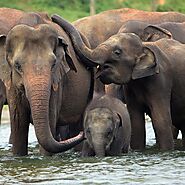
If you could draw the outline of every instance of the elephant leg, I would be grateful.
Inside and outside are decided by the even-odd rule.
[[[29,123],[29,119],[30,112],[28,108],[26,106],[26,102],[21,95],[19,96],[16,94],[12,92],[14,91],[10,89],[10,91],[8,94],[9,105],[11,126],[12,145],[13,154],[16,155],[20,156],[27,155],[28,153],[28,137]]]
[[[83,144],[81,156],[83,157],[94,156],[95,154],[94,150],[91,148],[87,141],[84,141]]]
[[[165,150],[170,150],[174,148],[174,144],[172,130],[171,128],[172,124],[170,108],[170,104],[169,103],[170,101],[164,99],[164,97],[162,98],[157,97],[159,98],[150,98],[152,99],[150,108],[151,110],[152,123],[157,136],[156,140],[158,141],[160,149]]]
[[[146,137],[145,124],[145,120],[144,113],[140,107],[136,105],[132,104],[129,103],[127,107],[128,107],[129,115],[130,113],[131,125],[132,132],[131,139],[131,149],[136,150],[144,150],[146,143]]]

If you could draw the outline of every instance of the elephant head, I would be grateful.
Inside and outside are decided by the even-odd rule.
[[[96,59],[99,55],[102,64],[99,71],[97,75],[103,83],[108,84],[112,83],[121,84],[125,84],[132,80],[138,79],[149,76],[159,73],[159,65],[158,58],[155,52],[155,48],[146,43],[142,43],[141,39],[136,35],[132,33],[121,33],[111,37],[106,41],[100,45],[94,50],[92,55],[96,54]],[[106,48],[103,52],[102,48]],[[98,53],[101,52],[101,54]]]
[[[53,15],[52,20],[58,24],[67,32],[68,32],[71,37],[74,47],[78,55],[82,57],[86,61],[95,65],[100,65],[99,71],[97,75],[103,83],[108,84],[113,83],[120,84],[124,84],[128,82],[132,79],[136,79],[144,77],[153,75],[159,73],[159,69],[156,55],[152,48],[149,45],[142,43],[141,39],[134,33],[119,33],[114,35],[104,42],[92,50],[85,45],[82,40],[79,33],[73,26],[63,19],[57,15]]]
[[[59,85],[68,71],[72,70],[76,71],[68,46],[64,38],[58,35],[57,31],[48,24],[40,24],[35,27],[31,27],[27,25],[20,24],[10,30],[7,36],[3,35],[0,36],[0,48],[4,47],[5,53],[4,59],[1,64],[1,77],[5,83],[7,88],[13,87],[15,91],[23,93],[28,100],[36,134],[38,141],[45,150],[54,153],[65,151],[77,144],[83,140],[83,135],[81,132],[77,137],[61,142],[57,142],[52,135],[49,123],[49,105],[51,94],[58,91]]]
[[[96,156],[104,156],[109,155],[111,146],[118,133],[119,128],[122,126],[122,121],[121,116],[115,112],[112,112],[110,109],[106,108],[96,108],[86,112],[84,119],[84,130],[87,140],[87,141],[92,149],[93,149]]]

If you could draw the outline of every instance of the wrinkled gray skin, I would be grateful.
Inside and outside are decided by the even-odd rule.
[[[85,46],[79,34],[74,36],[75,28],[60,18],[56,16],[52,18],[61,25],[65,25],[65,29],[70,31],[73,43],[76,47],[75,48],[79,56],[83,56],[83,58],[93,63],[101,66],[99,72],[95,75],[100,78],[103,83],[108,84],[113,83],[120,84],[124,84],[127,104],[131,119],[132,132],[131,143],[131,149],[144,150],[146,143],[145,125],[144,112],[151,116],[153,126],[159,146],[161,150],[170,150],[174,148],[174,142],[171,127],[173,123],[176,127],[182,131],[183,141],[185,144],[185,124],[184,126],[185,118],[185,95],[185,80],[185,64],[184,55],[185,45],[173,39],[161,39],[155,42],[142,42],[140,38],[133,33],[120,33],[111,37],[93,50]]]
[[[140,37],[142,41],[148,42],[149,41],[156,41],[162,38],[172,38],[184,44],[185,43],[185,39],[184,35],[185,31],[185,22],[181,23],[170,22],[160,23],[162,24],[153,25],[140,21],[127,21],[127,22],[123,24],[118,33],[134,33]]]
[[[17,24],[21,24],[12,28],[8,33],[8,35],[1,35],[0,40],[1,54],[0,77],[5,82],[7,90],[7,97],[10,108],[11,127],[13,148],[13,154],[18,155],[26,155],[28,152],[27,143],[28,145],[28,133],[29,123],[33,121],[34,126],[37,139],[43,150],[43,154],[63,152],[73,147],[84,139],[82,132],[76,137],[60,142],[57,139],[56,129],[60,125],[75,124],[80,120],[91,95],[92,90],[91,71],[86,69],[89,65],[79,62],[79,57],[77,58],[70,40],[66,32],[65,32],[57,25],[46,19],[42,19],[39,15],[32,13],[23,16]]]
[[[114,156],[119,155],[123,152],[128,152],[130,144],[131,128],[130,120],[128,112],[125,105],[119,100],[110,96],[106,95],[101,95],[95,97],[90,103],[87,107],[84,116],[84,129],[85,135],[87,139],[84,142],[82,152],[82,156],[93,156],[95,155],[100,157],[105,156]]]

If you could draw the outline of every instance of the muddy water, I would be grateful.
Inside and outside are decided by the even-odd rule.
[[[155,144],[154,135],[150,121],[148,121],[147,128],[147,149],[144,153],[138,152],[134,152],[118,157],[94,158],[81,158],[78,153],[74,153],[73,151],[66,152],[62,154],[51,157],[44,157],[39,155],[37,141],[34,133],[33,126],[30,126],[29,141],[29,155],[26,157],[13,157],[11,153],[11,149],[8,142],[10,131],[9,124],[9,120],[7,116],[7,112],[5,110],[3,117],[3,123],[0,127],[0,134],[1,138],[0,143],[0,184],[35,184],[33,185],[42,184],[47,184],[51,185],[64,184],[70,185],[71,184],[105,184],[107,185],[112,184],[116,185],[123,184],[161,184],[185,184],[185,152],[176,150],[172,152],[158,152],[153,145]]]

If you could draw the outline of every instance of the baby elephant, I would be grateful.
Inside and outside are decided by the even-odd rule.
[[[87,139],[84,142],[82,152],[82,156],[93,156],[95,155],[100,157],[105,156],[111,156],[120,155],[123,151],[124,153],[128,152],[130,145],[131,129],[130,118],[126,106],[118,99],[111,96],[105,95],[102,96],[98,95],[91,102],[86,109],[84,117],[84,129],[85,135]]]

